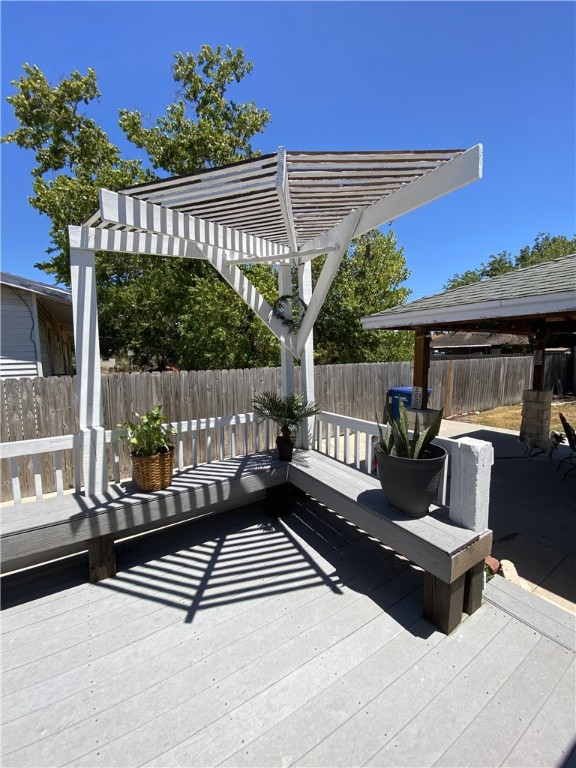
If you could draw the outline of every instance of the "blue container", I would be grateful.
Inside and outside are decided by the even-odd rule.
[[[400,414],[399,405],[400,400],[402,400],[406,408],[410,408],[412,403],[412,397],[413,387],[396,387],[388,389],[388,401],[391,405],[393,418],[398,418]],[[428,389],[428,396],[432,394],[432,389]]]

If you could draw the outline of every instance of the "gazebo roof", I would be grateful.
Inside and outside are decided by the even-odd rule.
[[[294,250],[336,225],[355,209],[369,206],[464,153],[463,149],[337,152],[287,151],[280,147],[278,152],[217,168],[142,184],[121,190],[122,194],[220,224],[285,246]]]
[[[392,329],[425,328],[444,330],[500,330],[506,332],[529,333],[549,323],[551,329],[560,332],[576,329],[576,253],[529,267],[512,271],[486,280],[455,288],[362,318],[363,329]]]

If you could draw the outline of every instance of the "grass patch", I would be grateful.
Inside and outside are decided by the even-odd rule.
[[[482,412],[453,417],[454,420],[477,424],[490,427],[514,430],[519,432],[521,424],[522,403],[510,406],[504,406]],[[551,418],[550,429],[564,432],[558,414],[562,413],[571,425],[576,426],[576,398],[553,399],[551,410]]]

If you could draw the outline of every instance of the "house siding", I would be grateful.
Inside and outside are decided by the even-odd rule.
[[[1,285],[1,317],[0,340],[1,351],[0,364],[0,378],[19,377],[34,377],[38,375],[38,369],[36,361],[36,347],[34,329],[34,319],[33,299],[30,293],[13,289],[7,286]]]
[[[64,375],[73,373],[73,328],[64,328],[53,315],[41,296],[37,296],[29,291],[2,284],[1,289],[1,329],[0,346],[1,350],[0,379],[27,377]],[[40,358],[40,366],[35,362]],[[36,320],[38,327],[33,324]]]

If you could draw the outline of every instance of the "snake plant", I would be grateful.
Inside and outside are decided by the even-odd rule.
[[[416,415],[414,431],[411,438],[409,432],[407,414],[404,403],[399,400],[399,417],[393,416],[390,404],[387,405],[385,414],[388,425],[388,432],[385,437],[382,427],[377,419],[379,434],[379,439],[374,446],[376,450],[388,454],[392,454],[402,458],[419,459],[425,458],[424,454],[431,441],[438,435],[443,417],[443,408],[438,412],[434,420],[426,430],[420,431],[418,415]]]

